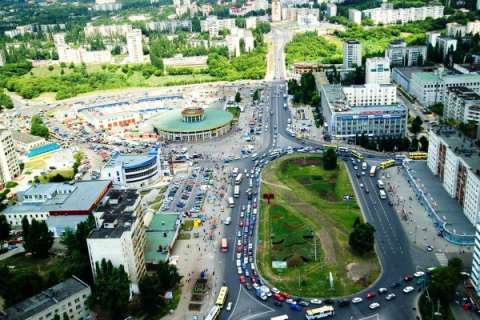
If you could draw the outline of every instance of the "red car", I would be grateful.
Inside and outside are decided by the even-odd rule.
[[[237,250],[236,248],[237,253],[243,252],[242,251],[242,245],[237,245]]]
[[[409,275],[405,275],[403,278],[404,281],[407,282],[413,280],[414,278],[413,276],[408,274]]]
[[[281,302],[283,302],[287,299],[280,293],[274,293],[273,296],[274,299]]]
[[[253,208],[257,208],[257,203],[255,201],[253,204]]]
[[[254,270],[252,270],[252,274],[251,279],[252,284],[257,282],[256,277],[254,275]]]
[[[242,219],[241,221],[240,219],[239,226],[242,227],[243,227],[244,224]]]
[[[246,280],[244,276],[242,274],[239,279],[240,283],[242,284],[246,283]]]
[[[368,292],[366,297],[368,298],[366,299],[371,299],[377,296],[377,293],[372,291],[370,292]]]

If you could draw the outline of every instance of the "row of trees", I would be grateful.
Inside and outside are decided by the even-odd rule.
[[[288,94],[293,95],[293,99],[294,103],[298,103],[307,104],[315,107],[320,105],[320,97],[316,88],[315,78],[311,72],[302,74],[299,84],[296,79],[290,79],[288,82]]]
[[[367,135],[363,134],[361,135],[357,135],[354,140],[355,144],[364,147],[362,148],[373,150],[385,152],[415,151],[428,151],[428,139],[424,136],[419,137],[421,138],[413,137],[412,139],[406,138],[384,137],[373,139],[369,138]]]

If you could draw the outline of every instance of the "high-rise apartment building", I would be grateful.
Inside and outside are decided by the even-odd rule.
[[[362,46],[360,42],[356,40],[348,40],[343,43],[343,67],[346,68],[352,68],[355,66],[361,66],[362,64]]]
[[[477,125],[480,124],[480,95],[469,88],[463,87],[452,87],[447,89],[444,98],[444,109],[443,116],[448,119],[453,119],[461,123],[475,122]]]
[[[0,129],[0,183],[5,183],[12,180],[20,174],[20,169],[18,161],[18,157],[15,148],[11,133],[5,129]]]
[[[399,67],[400,66],[407,66],[422,65],[426,58],[427,54],[427,46],[407,46],[406,42],[402,40],[396,40],[389,44],[385,51],[385,57],[390,59],[391,66]]]
[[[375,57],[373,58],[368,58],[366,61],[366,65],[365,67],[366,75],[365,84],[389,84],[391,81],[390,72],[391,74],[390,65],[390,60],[387,58]]]
[[[279,0],[272,0],[272,5],[271,3],[272,8],[271,10],[272,22],[278,22],[282,20],[282,10],[281,1]]]
[[[135,29],[127,33],[127,43],[128,55],[128,59],[130,63],[143,63],[144,61],[142,41],[142,35],[141,30],[137,29]]]
[[[393,4],[391,3],[383,3],[381,7],[365,10],[362,11],[363,15],[371,19],[374,24],[389,24],[404,23],[424,20],[428,18],[437,19],[443,17],[444,6],[438,5],[419,7],[402,8],[394,9]]]

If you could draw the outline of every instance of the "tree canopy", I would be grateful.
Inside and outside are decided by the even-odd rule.
[[[42,137],[46,138],[49,136],[49,132],[48,128],[44,125],[42,119],[37,115],[33,115],[31,119],[31,128],[30,133],[33,135]]]
[[[32,218],[31,224],[25,216],[22,220],[23,242],[23,246],[27,252],[31,252],[33,256],[44,257],[48,256],[48,253],[53,244],[53,233],[49,230],[47,225],[45,221],[38,221]]]
[[[349,236],[349,244],[352,250],[359,255],[363,255],[372,252],[374,248],[374,238],[375,228],[368,223],[362,223],[358,217],[354,222],[354,226],[353,230]]]
[[[323,166],[325,170],[332,170],[337,168],[337,157],[336,152],[334,148],[327,148],[324,154],[323,159]]]

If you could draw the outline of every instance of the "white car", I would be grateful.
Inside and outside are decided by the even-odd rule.
[[[228,302],[226,309],[227,311],[231,311],[232,307],[232,302]]]
[[[373,302],[375,303],[371,303],[369,306],[370,309],[373,310],[378,309],[380,306],[381,305],[377,302]]]
[[[422,271],[418,271],[413,274],[415,276],[413,277],[419,278],[424,276],[426,274]]]
[[[388,294],[385,298],[385,300],[390,301],[392,300],[397,296],[393,293]]]
[[[236,260],[236,266],[239,267],[241,266],[241,259],[240,258]]]
[[[355,304],[361,303],[363,300],[361,297],[356,297],[352,299],[352,303]]]
[[[271,291],[274,293],[278,293],[281,291],[274,287],[270,289],[272,290]]]
[[[320,299],[312,299],[311,298],[310,303],[313,304],[319,305],[323,303],[324,302]]]
[[[410,286],[408,286],[404,288],[403,291],[406,295],[407,294],[413,291],[414,291],[414,287]]]
[[[243,273],[243,271],[241,267],[238,267],[237,269],[237,273],[240,275],[244,274]]]
[[[359,188],[361,188],[365,187],[364,186],[363,182],[362,184],[361,182],[359,186],[361,187]]]
[[[236,257],[237,259],[241,259],[242,257],[242,253],[238,252],[237,254],[236,252]]]

